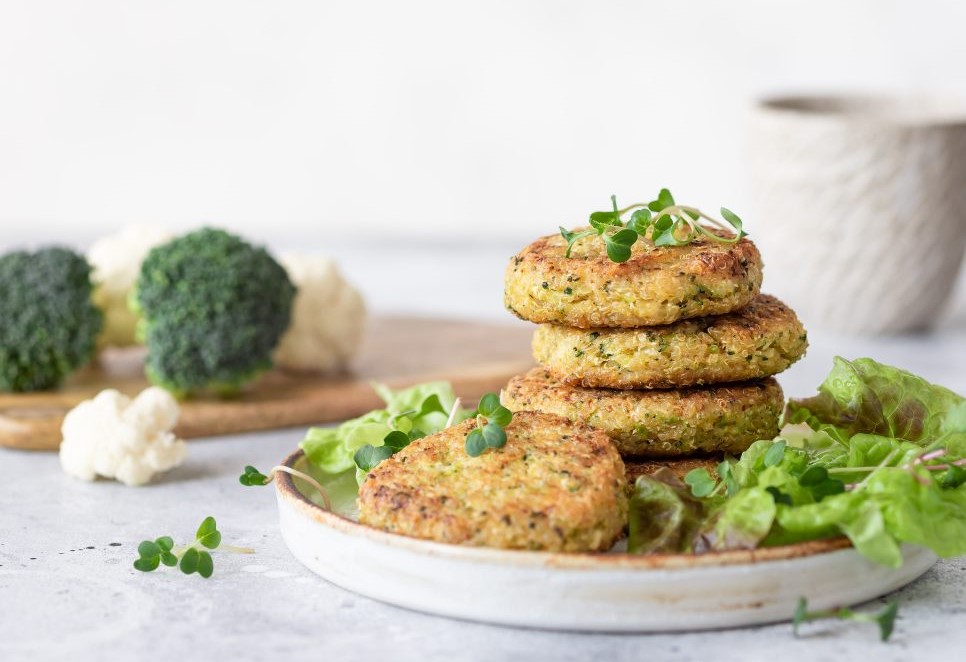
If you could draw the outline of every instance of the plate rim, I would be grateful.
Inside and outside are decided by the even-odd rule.
[[[443,543],[380,530],[327,510],[309,499],[295,487],[294,477],[285,472],[277,472],[275,482],[277,495],[293,505],[317,523],[347,535],[365,538],[373,542],[418,553],[470,561],[487,562],[523,567],[551,567],[563,569],[602,571],[615,570],[692,570],[698,568],[733,566],[746,566],[825,554],[852,548],[851,542],[845,537],[839,537],[787,545],[745,550],[718,551],[701,554],[633,554],[626,552],[592,553],[582,552],[553,552],[477,547]],[[291,468],[305,455],[303,449],[297,449],[283,460],[282,465]]]

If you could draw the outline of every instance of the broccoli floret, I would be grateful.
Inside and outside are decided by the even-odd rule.
[[[0,390],[20,392],[54,388],[66,377],[91,359],[95,349],[96,339],[102,325],[102,314],[91,301],[90,267],[83,257],[66,248],[49,248],[32,253],[20,251],[0,256]]]
[[[147,344],[146,374],[151,381],[182,397],[201,391],[213,391],[222,395],[230,395],[271,366],[271,353],[289,324],[295,290],[284,269],[264,250],[222,230],[203,228],[152,249],[143,261],[131,303],[141,316],[138,329],[139,339]]]

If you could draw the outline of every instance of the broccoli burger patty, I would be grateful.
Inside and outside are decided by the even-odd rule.
[[[675,457],[703,453],[740,453],[756,440],[773,438],[778,432],[780,415],[784,405],[782,389],[773,378],[752,382],[669,390],[629,391],[584,388],[565,384],[544,368],[537,368],[510,380],[502,399],[510,410],[533,410],[559,415],[607,432],[623,456]]]
[[[511,259],[505,274],[505,306],[517,316],[536,323],[549,323],[586,329],[595,327],[622,328],[668,324],[684,318],[728,313],[745,305],[757,296],[762,280],[762,260],[754,244],[746,238],[730,245],[702,237],[685,246],[657,247],[649,241],[638,241],[633,245],[630,260],[617,264],[608,258],[604,241],[599,237],[582,238],[575,243],[570,257],[565,257],[566,243],[559,234],[539,238]]]
[[[520,411],[506,428],[507,442],[503,448],[487,450],[478,457],[469,457],[464,448],[465,438],[476,423],[473,419],[416,441],[375,467],[362,483],[358,498],[359,522],[387,531],[446,543],[514,549],[576,552],[607,551],[624,532],[628,507],[627,484],[623,462],[606,434],[555,415]]]
[[[744,308],[728,314],[684,320],[666,326],[631,329],[602,329],[584,330],[554,325],[540,325],[533,338],[533,357],[568,384],[590,387],[627,389],[642,388],[667,388],[758,379],[782,372],[803,356],[807,346],[806,332],[793,311],[775,297],[761,295]]]

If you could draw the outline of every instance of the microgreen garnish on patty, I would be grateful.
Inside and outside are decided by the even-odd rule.
[[[488,393],[481,398],[476,415],[477,426],[468,433],[465,443],[465,449],[468,455],[475,457],[479,456],[488,448],[502,448],[506,442],[505,427],[512,421],[512,412],[501,404],[498,394]]]
[[[588,220],[592,229],[579,232],[572,232],[560,226],[560,232],[567,243],[566,257],[570,257],[573,246],[580,239],[597,235],[604,239],[607,254],[611,261],[619,263],[625,262],[631,257],[631,248],[638,239],[649,236],[655,246],[682,246],[691,243],[700,237],[705,237],[720,243],[735,243],[748,234],[743,231],[742,219],[723,206],[720,211],[724,221],[710,216],[693,207],[677,204],[669,190],[665,188],[660,191],[656,199],[646,203],[636,203],[619,209],[615,196],[611,196],[612,210],[592,212]],[[734,232],[731,236],[720,236],[701,221],[710,222],[713,226]],[[626,221],[622,218],[629,213]]]

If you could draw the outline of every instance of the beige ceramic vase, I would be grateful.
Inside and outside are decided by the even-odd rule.
[[[768,290],[782,297],[798,311],[806,325],[854,333],[893,333],[927,329],[938,317],[953,288],[966,247],[966,107],[919,100],[832,97],[794,97],[765,100],[754,109],[750,135],[750,154],[755,222],[754,237],[766,259]]]

